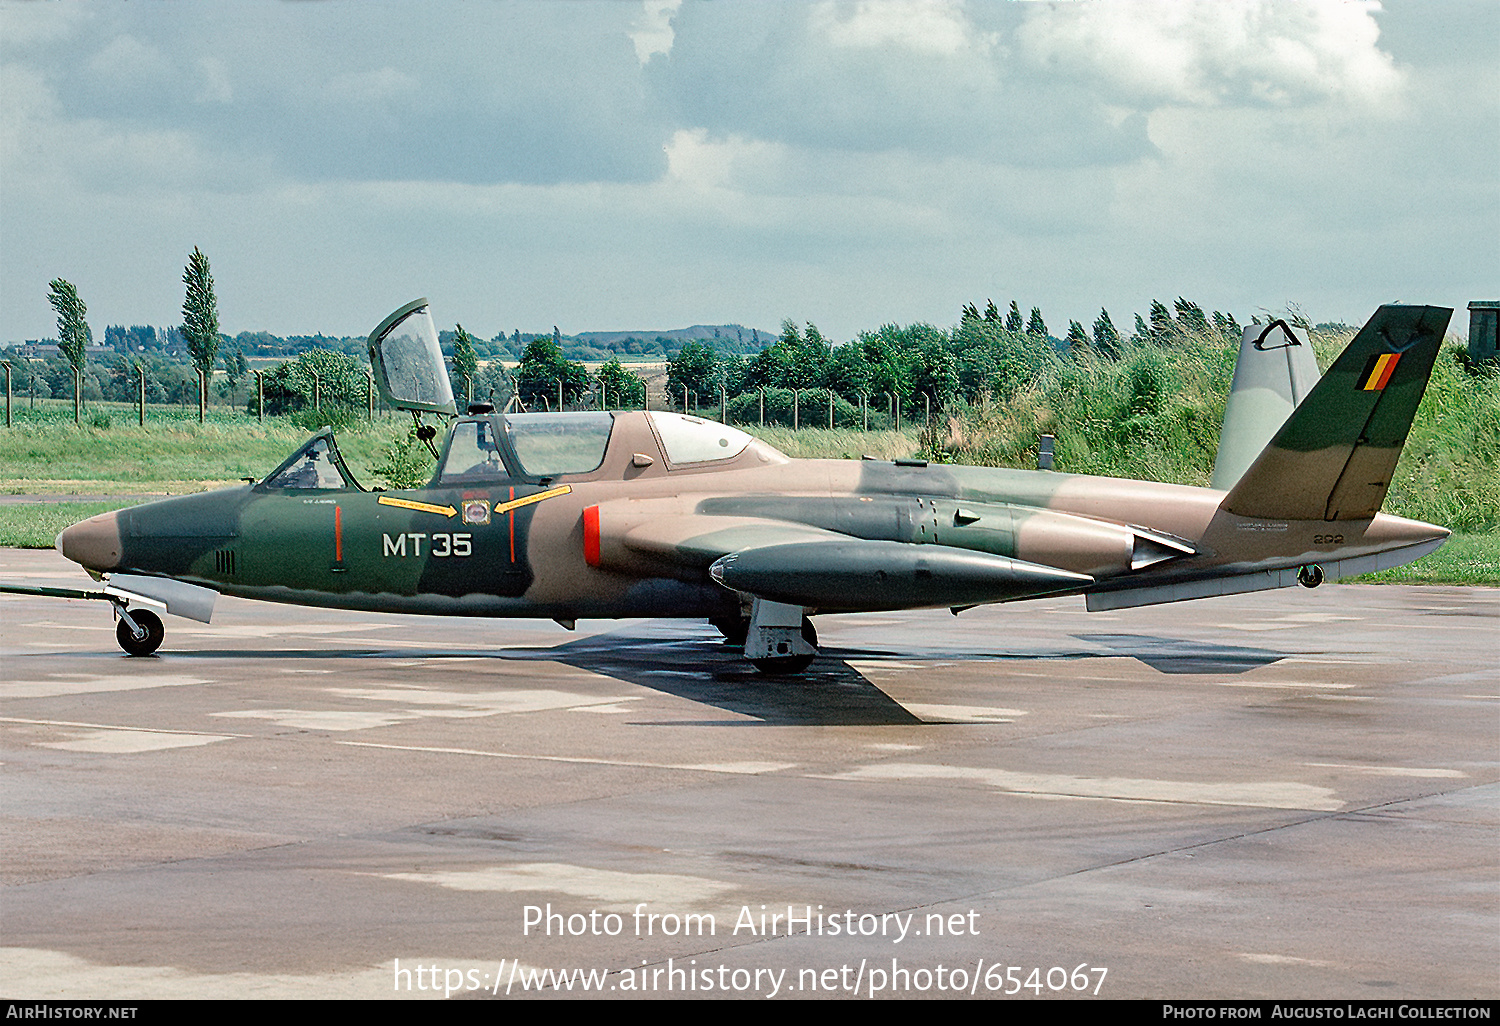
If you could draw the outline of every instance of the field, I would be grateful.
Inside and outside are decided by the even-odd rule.
[[[267,475],[309,435],[308,418],[268,418],[264,423],[224,409],[211,410],[207,422],[199,425],[195,410],[151,408],[146,427],[137,427],[134,407],[92,403],[80,428],[73,425],[71,403],[52,402],[31,409],[16,405],[13,427],[0,433],[0,546],[50,547],[59,530],[80,519],[156,496],[197,492]],[[1473,456],[1447,454],[1435,418],[1419,418],[1387,504],[1387,510],[1456,527],[1455,535],[1444,548],[1412,565],[1360,578],[1368,583],[1500,584],[1500,532],[1495,531],[1487,466],[1473,466]],[[751,427],[747,429],[793,457],[858,459],[863,455],[884,459],[943,454],[941,432],[924,432],[921,427],[866,432],[850,429]],[[967,432],[966,442],[950,455],[955,461],[1024,466],[1034,451],[1034,436],[1021,436],[1031,426],[1006,417],[1007,444],[995,440],[1002,425],[993,425],[988,440],[977,430],[998,417],[983,409],[970,409],[954,419],[946,434]],[[376,472],[388,447],[405,436],[410,420],[379,413],[372,422],[356,417],[337,433],[350,470],[365,485],[382,483]],[[1433,397],[1450,410],[1457,404],[1451,387],[1434,390]],[[1477,480],[1454,484],[1455,466]],[[58,497],[61,501],[24,501],[21,497]],[[1493,433],[1493,422],[1468,433]],[[88,497],[90,501],[69,501],[66,496]]]

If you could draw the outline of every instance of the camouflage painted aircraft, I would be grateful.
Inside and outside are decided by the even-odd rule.
[[[1246,329],[1212,489],[1060,473],[885,461],[794,460],[731,426],[668,412],[497,413],[483,403],[458,416],[425,299],[393,312],[370,337],[372,363],[385,400],[400,408],[453,417],[430,484],[411,490],[366,491],[351,476],[330,430],[319,432],[263,480],[242,487],[162,500],[81,521],[59,534],[57,548],[106,585],[103,591],[10,587],[11,591],[109,599],[117,611],[119,644],[131,655],[150,655],[163,640],[162,611],[208,622],[216,595],[368,611],[487,617],[547,617],[569,628],[580,618],[671,617],[708,619],[766,673],[801,672],[817,654],[813,614],[951,607],[1080,594],[1092,611],[1291,586],[1404,564],[1441,546],[1447,530],[1379,512],[1452,311],[1434,307],[1383,306],[1320,379],[1304,338],[1282,322]]]

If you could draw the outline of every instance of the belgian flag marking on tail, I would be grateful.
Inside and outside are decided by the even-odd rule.
[[[1395,369],[1401,354],[1397,353],[1387,353],[1371,356],[1358,380],[1360,390],[1369,391],[1380,391],[1384,389]]]

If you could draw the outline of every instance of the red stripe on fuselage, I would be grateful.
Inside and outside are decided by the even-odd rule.
[[[588,565],[598,567],[600,560],[600,541],[599,508],[595,506],[586,507],[583,511],[583,540],[584,556]]]

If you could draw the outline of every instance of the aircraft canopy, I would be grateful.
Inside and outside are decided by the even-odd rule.
[[[426,299],[418,299],[407,304],[391,314],[369,335],[369,355],[377,387],[385,401],[395,408],[423,412],[453,414],[457,412],[437,335]]]

